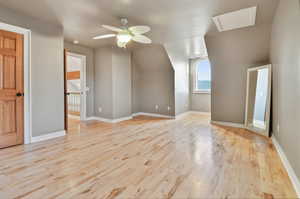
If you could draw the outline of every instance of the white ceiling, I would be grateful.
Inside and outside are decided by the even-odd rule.
[[[278,0],[0,0],[0,5],[7,7],[27,15],[38,18],[45,21],[61,25],[64,29],[65,39],[69,41],[77,40],[83,45],[94,47],[114,43],[114,38],[96,41],[91,38],[96,35],[111,33],[100,26],[104,24],[119,26],[119,17],[128,17],[130,25],[148,25],[152,27],[152,31],[146,34],[151,37],[155,43],[182,42],[186,47],[195,45],[199,37],[203,37],[203,35],[218,32],[213,22],[212,17],[220,14],[258,5],[257,24],[272,23],[273,16]]]

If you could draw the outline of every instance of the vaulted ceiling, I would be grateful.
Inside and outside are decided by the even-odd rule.
[[[43,21],[61,25],[64,29],[65,39],[69,41],[78,40],[81,44],[92,47],[95,47],[112,43],[114,39],[99,40],[97,41],[90,39],[96,35],[110,33],[101,27],[102,24],[114,25],[116,26],[120,25],[119,18],[124,17],[128,18],[130,25],[148,25],[152,27],[152,31],[148,35],[153,39],[154,43],[165,43],[177,41],[188,42],[193,42],[193,38],[199,38],[206,34],[211,34],[217,31],[213,24],[212,17],[216,15],[232,11],[258,5],[258,10],[257,23],[258,25],[271,23],[278,0],[0,0],[0,5],[39,19]]]

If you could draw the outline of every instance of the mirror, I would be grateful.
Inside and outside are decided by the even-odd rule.
[[[265,136],[269,136],[270,114],[270,109],[271,87],[271,65],[261,66],[262,67],[250,68],[248,69],[247,78],[247,85],[246,104],[245,127],[250,130]]]

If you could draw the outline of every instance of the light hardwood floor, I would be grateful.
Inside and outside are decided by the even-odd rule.
[[[81,126],[80,123],[80,119],[76,119],[68,117],[68,131],[75,132],[79,132]]]
[[[258,198],[297,198],[286,172],[270,140],[251,133],[246,130],[210,125],[208,116],[203,116],[196,114],[190,114],[177,120],[158,119],[147,117],[140,117],[117,124],[108,124],[96,122],[81,123],[79,128],[73,128],[66,137],[25,146],[20,146],[0,150],[0,199],[18,198],[43,199],[52,198],[62,199],[93,198],[118,199],[135,198],[145,199],[174,198],[182,199],[189,198],[202,199],[217,198],[228,199],[233,198],[242,199],[247,198],[251,199]]]

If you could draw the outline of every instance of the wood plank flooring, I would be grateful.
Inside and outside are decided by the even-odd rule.
[[[173,198],[182,199],[211,199],[220,198],[224,199],[285,198],[297,198],[292,185],[275,149],[270,140],[251,133],[246,130],[210,125],[208,116],[192,113],[175,120],[159,119],[147,117],[137,117],[132,120],[114,124],[95,122],[81,123],[77,128],[73,128],[66,137],[47,141],[30,145],[20,146],[0,150],[0,199],[16,198],[41,199],[73,199],[82,198],[125,199],[129,198],[148,199],[169,199]]]

